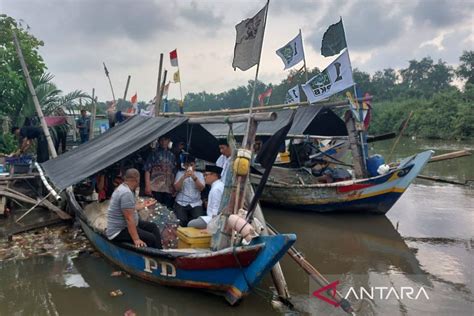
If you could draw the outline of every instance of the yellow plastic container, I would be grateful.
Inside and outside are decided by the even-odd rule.
[[[199,229],[192,227],[179,227],[177,232],[178,238],[178,248],[210,248],[211,236],[205,229]]]
[[[284,163],[286,163],[290,162],[290,153],[287,151],[279,154],[280,156],[280,161]]]

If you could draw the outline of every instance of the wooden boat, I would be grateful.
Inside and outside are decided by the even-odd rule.
[[[256,286],[262,278],[281,258],[296,240],[296,236],[292,234],[285,234],[274,236],[262,236],[255,239],[248,246],[230,247],[219,251],[188,249],[176,249],[160,250],[152,248],[136,248],[132,244],[111,242],[103,235],[95,230],[89,222],[82,208],[76,200],[73,194],[68,192],[68,201],[71,208],[75,211],[82,228],[93,245],[102,255],[128,273],[133,276],[157,284],[206,290],[223,296],[232,305],[236,304]]]
[[[368,212],[380,214],[386,214],[405,191],[431,158],[433,151],[426,151],[404,159],[386,174],[368,178],[326,184],[316,183],[315,178],[304,169],[295,169],[274,167],[261,197],[261,202],[295,209],[319,212]],[[258,183],[260,176],[253,173],[251,180],[253,184]]]

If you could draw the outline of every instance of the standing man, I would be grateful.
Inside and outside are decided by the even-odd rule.
[[[230,164],[232,153],[232,149],[229,145],[227,141],[227,139],[219,139],[219,148],[221,155],[216,162],[217,166],[222,168],[221,179],[221,181],[225,184],[226,175],[228,168]]]
[[[29,126],[25,126],[21,128],[14,126],[11,130],[12,134],[13,134],[19,139],[20,143],[20,149],[14,154],[20,155],[25,153],[32,144],[33,140],[37,139],[37,157],[36,159],[39,164],[48,160],[49,160],[49,156],[48,145],[47,141],[42,129],[39,127]]]
[[[190,155],[186,155],[184,164],[185,170],[178,171],[174,185],[177,192],[176,201],[174,206],[174,210],[178,219],[180,220],[180,225],[186,227],[189,221],[197,218],[200,216],[204,215],[204,211],[202,207],[201,192],[205,186],[204,176],[201,172],[195,171],[195,158]]]
[[[173,207],[174,182],[176,170],[176,163],[175,156],[169,149],[170,140],[169,136],[165,135],[159,138],[159,147],[153,150],[147,159],[144,166],[145,174],[145,195],[151,195],[159,202],[165,205],[169,208]]]
[[[81,144],[87,142],[89,138],[90,120],[85,109],[81,109],[81,116],[78,120],[77,123],[77,127],[79,130],[81,140]]]
[[[204,175],[206,184],[212,186],[208,197],[207,212],[207,216],[200,216],[199,218],[192,220],[188,223],[188,227],[194,227],[200,229],[205,229],[213,217],[217,216],[219,212],[220,205],[224,190],[224,184],[221,179],[222,168],[217,166],[207,165],[205,171],[206,171]]]
[[[156,224],[140,220],[137,211],[145,206],[143,203],[136,203],[134,191],[139,187],[140,179],[139,170],[131,168],[125,172],[124,182],[114,191],[111,198],[107,215],[107,227],[106,234],[109,240],[125,242],[132,242],[137,247],[151,247],[161,249],[162,247],[160,233],[159,229]]]

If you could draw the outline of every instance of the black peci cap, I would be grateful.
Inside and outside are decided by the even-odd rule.
[[[223,169],[221,167],[213,165],[206,165],[205,170],[206,172],[210,172],[215,173],[219,175],[221,174]]]

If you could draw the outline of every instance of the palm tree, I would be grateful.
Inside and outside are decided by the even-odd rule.
[[[35,81],[35,92],[42,109],[45,116],[52,115],[59,112],[57,111],[63,107],[71,110],[78,107],[78,100],[83,99],[92,99],[89,95],[80,90],[76,90],[65,95],[61,95],[63,90],[58,89],[56,85],[51,80],[55,77],[49,73],[44,73],[36,83]],[[18,121],[17,123],[21,125],[27,117],[31,117],[36,115],[35,107],[31,96],[29,96],[26,103],[18,110],[18,116],[17,114]]]

